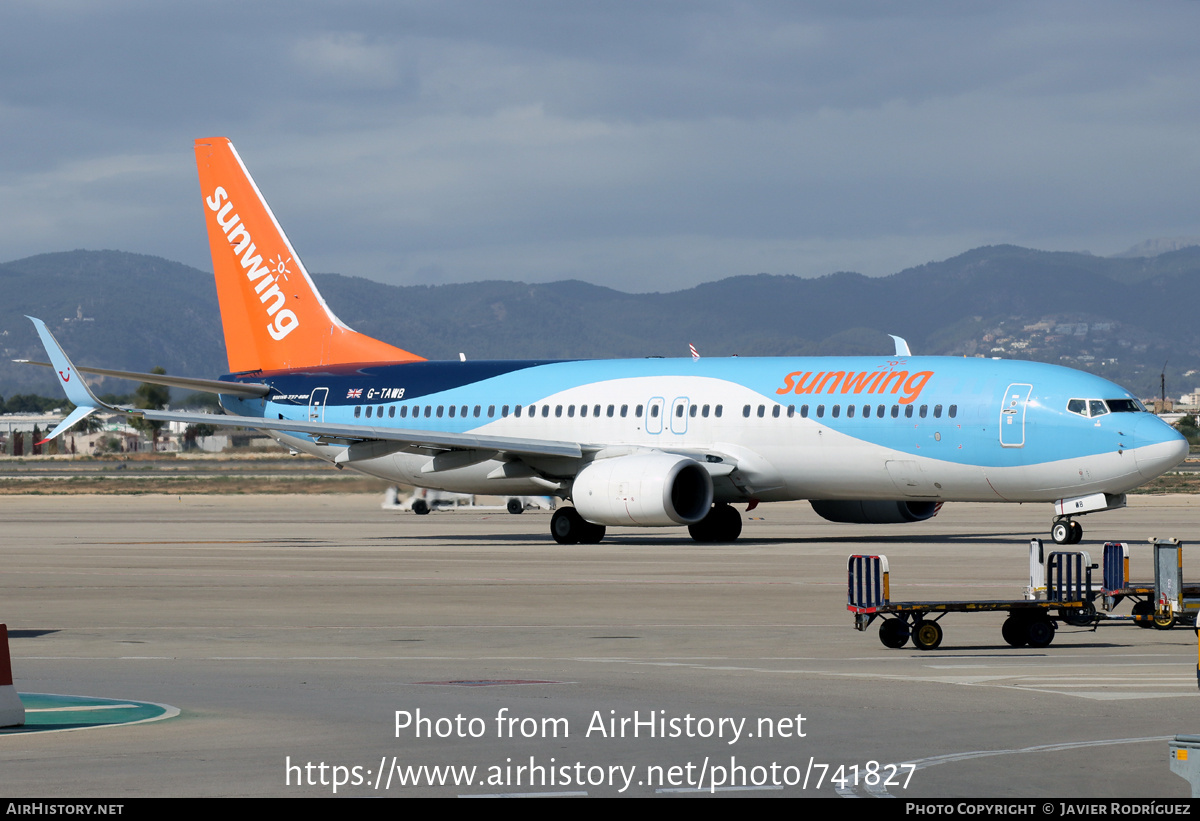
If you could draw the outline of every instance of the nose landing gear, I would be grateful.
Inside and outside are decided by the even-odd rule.
[[[1079,522],[1064,517],[1055,519],[1051,531],[1051,537],[1056,544],[1063,545],[1079,544],[1083,535],[1083,528]]]

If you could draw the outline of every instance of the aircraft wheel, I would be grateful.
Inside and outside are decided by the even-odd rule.
[[[716,541],[721,542],[733,542],[737,540],[742,530],[742,522],[741,517],[737,510],[730,505],[720,504],[714,508],[718,523]]]
[[[742,527],[741,517],[737,510],[730,505],[722,503],[713,506],[703,519],[687,528],[694,541],[701,543],[726,542],[735,542],[740,535]]]
[[[914,646],[921,650],[934,650],[940,646],[943,636],[943,632],[937,622],[921,620],[916,622],[912,628],[911,635]]]
[[[581,520],[582,524],[579,540],[580,544],[597,544],[604,538],[606,531],[606,527]]]
[[[1070,540],[1073,533],[1072,522],[1065,520],[1058,520],[1053,523],[1051,533],[1051,537],[1054,542],[1059,545],[1071,544]]]
[[[879,638],[884,646],[894,649],[901,649],[908,641],[910,632],[908,624],[903,620],[895,618],[882,620],[879,629]]]
[[[1002,636],[1007,643],[1014,648],[1025,646],[1028,642],[1028,633],[1025,626],[1025,620],[1019,618],[1015,616],[1009,616],[1002,625]]]
[[[510,498],[507,503],[507,511],[511,514],[520,514],[524,512],[525,508],[523,503],[518,498]]]
[[[1071,531],[1068,544],[1078,544],[1081,542],[1083,535],[1083,529],[1081,524],[1077,521],[1070,521],[1070,531]]]
[[[1055,633],[1055,623],[1047,618],[1038,618],[1028,621],[1025,630],[1030,647],[1039,648],[1047,647],[1052,643]]]
[[[1139,601],[1134,603],[1132,610],[1132,614],[1135,618],[1135,623],[1139,628],[1150,629],[1154,627],[1153,620],[1155,611],[1153,603],[1148,601]]]
[[[427,515],[430,511],[430,507],[425,499],[417,499],[412,502],[411,508],[413,513],[419,515]]]
[[[557,509],[552,517],[550,529],[554,540],[559,544],[567,545],[579,543],[583,534],[583,530],[586,523],[573,507],[565,507]]]

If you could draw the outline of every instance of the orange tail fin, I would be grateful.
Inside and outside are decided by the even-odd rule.
[[[418,361],[421,357],[359,333],[346,326],[330,311],[229,140],[225,138],[196,139],[195,150],[230,371],[235,373],[256,370],[276,370],[338,364]]]

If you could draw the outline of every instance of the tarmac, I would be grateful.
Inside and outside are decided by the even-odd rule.
[[[1020,598],[1027,583],[1028,539],[1049,537],[1050,505],[948,504],[934,520],[906,525],[862,526],[825,523],[805,503],[765,505],[746,515],[742,539],[733,545],[695,544],[683,530],[612,529],[600,545],[562,547],[550,540],[548,513],[438,512],[424,516],[381,508],[378,495],[317,496],[146,496],[0,497],[0,621],[9,625],[16,690],[163,705],[166,719],[41,733],[0,734],[0,783],[5,794],[35,797],[255,796],[730,795],[928,798],[1185,798],[1191,788],[1168,768],[1168,738],[1200,731],[1196,633],[1192,629],[1148,630],[1111,622],[1094,629],[1062,626],[1048,649],[1010,648],[1000,637],[1003,613],[948,614],[940,650],[886,649],[872,627],[858,633],[846,608],[846,558],[853,553],[884,553],[890,558],[892,599]],[[1106,540],[1133,542],[1133,576],[1150,576],[1148,536],[1200,540],[1200,496],[1131,497],[1128,509],[1084,517],[1084,549],[1098,563]]]

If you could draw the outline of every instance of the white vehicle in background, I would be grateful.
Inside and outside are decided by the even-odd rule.
[[[554,502],[550,497],[538,496],[515,496],[507,498],[504,505],[479,505],[475,495],[455,493],[433,489],[415,488],[407,498],[400,499],[399,489],[393,486],[387,489],[382,507],[386,509],[398,509],[407,510],[419,515],[424,515],[434,510],[464,509],[469,510],[496,510],[505,509],[512,514],[519,514],[528,509],[555,510]]]

